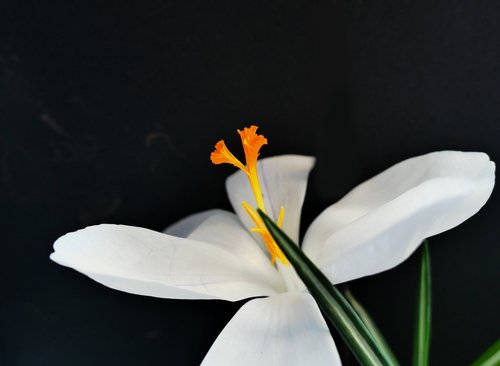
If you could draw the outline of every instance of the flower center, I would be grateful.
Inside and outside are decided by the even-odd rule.
[[[264,201],[258,177],[257,161],[261,147],[267,144],[267,139],[262,135],[256,133],[258,127],[253,125],[237,131],[240,136],[244,151],[245,159],[245,165],[232,154],[226,146],[224,140],[219,140],[215,146],[215,150],[211,153],[210,158],[213,164],[230,164],[242,170],[247,176],[258,208],[266,213]],[[262,220],[254,208],[250,206],[247,202],[243,201],[242,205],[245,210],[256,226],[256,227],[250,230],[261,235],[270,254],[273,265],[277,258],[284,264],[289,264],[287,259],[270,234]],[[281,229],[285,209],[281,206],[279,216],[276,222]]]

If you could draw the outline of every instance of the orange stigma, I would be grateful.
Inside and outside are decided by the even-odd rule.
[[[237,130],[237,131],[241,138],[242,143],[244,150],[247,167],[250,169],[254,167],[256,168],[257,161],[261,147],[264,145],[267,145],[267,139],[262,135],[258,135],[256,132],[258,127],[254,125],[250,126],[251,127],[246,127],[242,130]]]
[[[216,165],[225,163],[233,165],[243,171],[247,175],[258,208],[266,212],[262,193],[258,177],[258,173],[257,162],[261,147],[267,144],[267,139],[262,135],[256,133],[258,127],[254,125],[236,131],[240,136],[244,151],[245,159],[245,166],[232,154],[226,146],[223,140],[218,141],[213,152],[210,155],[211,162]],[[266,246],[271,256],[272,263],[274,264],[277,257],[284,264],[289,264],[284,254],[275,242],[257,213],[248,203],[243,202],[242,205],[257,227],[251,230],[258,233],[262,236]],[[277,223],[280,228],[284,215],[284,209],[281,207]]]
[[[211,153],[210,158],[212,163],[216,165],[226,163],[231,164],[240,169],[244,171],[248,174],[247,170],[243,164],[232,154],[226,146],[224,140],[219,140],[215,146],[215,150]]]

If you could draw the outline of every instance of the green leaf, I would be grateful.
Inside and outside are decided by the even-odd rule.
[[[471,366],[496,366],[500,365],[500,339],[499,339],[491,345]]]
[[[378,348],[374,338],[357,313],[337,288],[333,286],[319,269],[313,264],[296,244],[282,231],[278,227],[267,215],[258,209],[259,214],[263,220],[269,232],[294,268],[298,275],[304,283],[313,297],[316,301],[326,317],[333,325],[337,330],[362,366],[394,366],[384,355],[382,351]]]
[[[399,366],[399,362],[379,329],[375,323],[372,318],[364,308],[354,296],[351,291],[348,290],[344,293],[347,299],[363,321],[373,336],[379,348],[385,353],[386,357],[390,360],[393,365]]]
[[[429,362],[430,335],[431,333],[431,277],[430,258],[428,245],[428,241],[425,240],[422,247],[421,254],[421,267],[419,283],[418,306],[417,310],[416,329],[414,340],[413,361],[413,366],[428,366]]]

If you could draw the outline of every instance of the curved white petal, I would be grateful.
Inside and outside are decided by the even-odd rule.
[[[314,300],[308,293],[286,293],[262,299],[255,299],[248,302],[240,309],[222,331],[212,346],[202,363],[205,366],[245,366],[268,365],[278,366],[329,365],[342,365],[339,356],[328,328]]]
[[[221,210],[214,210],[214,212],[192,231],[187,238],[214,244],[241,259],[254,264],[260,269],[262,275],[274,279],[275,284],[281,281],[281,277],[268,256],[267,252],[264,252],[247,229],[242,224],[238,217],[233,213]]]
[[[236,214],[223,210],[217,209],[213,209],[191,215],[173,224],[163,231],[164,233],[187,238],[217,245],[238,257],[254,263],[260,267],[263,274],[273,279],[274,283],[278,283],[280,278],[268,255],[267,251],[263,251],[261,247],[250,233],[242,224]]]
[[[281,290],[282,284],[277,273],[275,274],[257,261],[239,257],[218,245],[194,240],[175,237],[147,229],[122,225],[110,225],[106,224],[86,228],[63,236],[56,241],[50,258],[60,264],[72,268],[109,287],[130,293],[165,298],[202,299],[222,299],[234,301],[250,297],[270,295]]]
[[[392,167],[355,188],[340,201],[326,209],[313,223],[307,232],[304,241],[304,250],[330,278],[334,284],[377,273],[392,268],[407,258],[419,245],[426,238],[455,227],[473,215],[485,204],[493,189],[495,166],[484,153],[443,151],[436,152],[406,160]]]
[[[282,228],[294,241],[298,240],[301,210],[306,190],[308,174],[313,167],[315,162],[313,157],[294,155],[284,155],[258,160],[259,178],[267,213],[271,218],[278,219],[280,207],[284,206],[285,212]],[[242,201],[248,202],[251,206],[256,207],[256,203],[246,175],[241,170],[228,177],[226,187],[230,201],[235,211],[247,228],[255,227],[242,206]]]

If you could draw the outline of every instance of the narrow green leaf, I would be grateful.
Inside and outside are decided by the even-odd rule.
[[[500,365],[500,339],[499,339],[491,345],[471,366],[496,366]]]
[[[399,362],[385,339],[383,335],[375,323],[372,318],[358,300],[354,296],[351,291],[347,290],[345,293],[345,296],[356,311],[367,327],[373,336],[378,346],[385,354],[387,358],[391,361],[394,366],[399,366]]]
[[[413,366],[428,366],[429,362],[430,335],[431,333],[431,277],[430,258],[428,245],[428,241],[426,239],[422,246],[421,269],[420,273],[419,286],[418,303],[416,325],[414,341],[413,362]]]
[[[259,214],[263,220],[267,228],[274,239],[294,268],[298,275],[304,283],[328,320],[332,323],[349,347],[358,361],[363,366],[392,366],[390,360],[386,359],[383,354],[378,348],[376,343],[373,337],[359,316],[346,299],[337,288],[333,286],[318,268],[313,264],[296,244],[282,231],[277,226],[267,215],[258,209]]]

